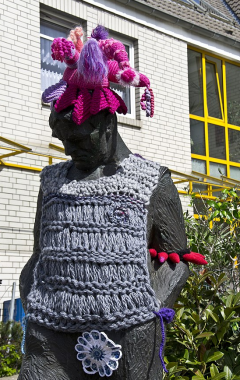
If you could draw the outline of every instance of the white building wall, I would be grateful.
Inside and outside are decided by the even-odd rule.
[[[191,172],[189,118],[188,111],[187,45],[187,43],[153,28],[149,28],[135,21],[124,19],[115,13],[87,3],[73,0],[44,0],[40,1],[22,0],[3,0],[0,5],[1,14],[0,73],[1,90],[0,95],[0,136],[30,147],[36,152],[48,148],[49,141],[61,145],[57,140],[51,137],[51,132],[48,125],[49,109],[41,106],[40,59],[40,8],[42,4],[58,11],[67,13],[68,17],[79,17],[86,22],[88,36],[97,23],[102,23],[112,31],[134,40],[136,61],[135,66],[150,79],[155,96],[155,114],[152,119],[146,118],[138,103],[136,112],[138,119],[133,121],[125,117],[119,116],[119,130],[125,142],[132,151],[174,169],[187,173]],[[0,279],[4,280],[0,288],[0,308],[3,301],[10,298],[12,281],[16,281],[18,289],[20,271],[32,253],[33,239],[33,228],[39,185],[39,172],[0,166],[0,211]],[[4,161],[28,166],[42,167],[48,164],[48,159],[41,156],[25,154],[8,158]],[[137,90],[137,100],[144,90]],[[1,155],[7,152],[0,150]]]

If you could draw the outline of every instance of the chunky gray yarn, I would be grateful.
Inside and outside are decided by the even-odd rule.
[[[34,282],[27,300],[27,311],[29,320],[52,329],[69,332],[82,332],[90,329],[107,330],[127,328],[154,318],[153,311],[157,311],[160,305],[150,284],[147,262],[147,243],[146,239],[147,209],[152,192],[157,186],[159,175],[159,164],[131,155],[122,162],[115,175],[89,181],[70,181],[65,177],[73,161],[45,167],[41,175],[41,183],[43,198],[40,243],[41,253],[34,274]]]

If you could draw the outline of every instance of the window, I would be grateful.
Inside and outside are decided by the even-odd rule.
[[[210,54],[189,48],[188,55],[189,93],[190,123],[192,166],[193,170],[211,176],[219,178],[223,175],[234,179],[240,181],[240,65]],[[208,186],[207,191],[208,195],[214,195],[214,186]]]
[[[67,37],[69,29],[60,26],[49,22],[41,19],[40,30],[41,56],[41,89],[42,93],[46,88],[56,83],[61,79],[66,66],[63,62],[53,60],[51,56],[51,44],[54,38],[59,37]]]
[[[54,38],[61,37],[67,37],[71,26],[67,27],[61,26],[58,24],[53,23],[43,19],[42,18],[40,26],[41,52],[41,89],[42,93],[46,88],[56,83],[61,79],[66,66],[64,62],[56,61],[52,59],[51,54],[51,44]],[[135,119],[135,87],[128,87],[126,88],[117,84],[111,82],[110,87],[121,96],[125,103],[127,107],[128,111],[127,116]],[[134,66],[134,46],[132,42],[119,38],[124,45],[128,54],[130,63],[133,68]],[[119,37],[113,37],[118,39]]]
[[[121,96],[125,103],[127,107],[128,111],[126,116],[133,118],[135,118],[135,88],[132,86],[128,87],[124,87],[115,83],[110,82],[110,85],[111,89],[118,93]],[[110,32],[110,37],[112,37],[116,39],[119,39],[124,45],[129,58],[130,64],[133,68],[134,66],[134,47],[133,42],[126,40],[125,40],[121,37],[113,36]]]

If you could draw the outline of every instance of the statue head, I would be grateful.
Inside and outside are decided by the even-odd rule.
[[[111,114],[108,110],[103,110],[96,114],[91,116],[80,125],[77,124],[72,121],[72,109],[68,108],[68,109],[58,113],[53,109],[49,119],[49,124],[52,130],[52,136],[61,140],[64,146],[66,155],[70,155],[77,169],[82,170],[90,170],[113,161],[117,142],[117,119],[115,114]]]

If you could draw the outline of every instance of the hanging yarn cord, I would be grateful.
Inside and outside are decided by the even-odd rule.
[[[141,98],[141,100],[140,102],[142,110],[146,110],[146,116],[149,117],[153,117],[154,113],[154,96],[153,92],[151,88],[147,87]]]
[[[23,319],[23,336],[21,344],[21,351],[24,356],[25,354],[25,349],[26,333],[27,328],[28,316],[30,315],[26,315]]]
[[[166,368],[163,357],[163,351],[165,343],[166,333],[165,335],[164,322],[168,323],[172,322],[173,318],[174,318],[175,312],[173,309],[167,308],[162,308],[157,312],[153,311],[154,314],[159,317],[160,321],[161,332],[162,336],[161,342],[159,350],[159,358],[160,358],[163,369],[167,374],[168,372],[168,370]]]

